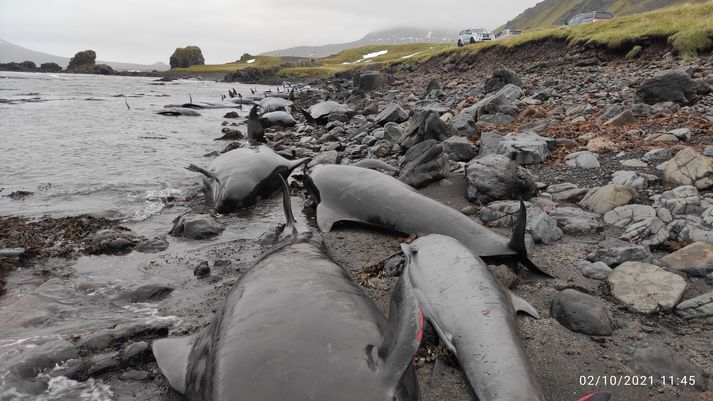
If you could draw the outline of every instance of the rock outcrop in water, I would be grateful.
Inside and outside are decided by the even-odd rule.
[[[170,57],[170,64],[171,68],[184,68],[189,67],[192,65],[203,65],[205,61],[201,49],[197,46],[187,46],[182,48],[177,48],[174,52]]]

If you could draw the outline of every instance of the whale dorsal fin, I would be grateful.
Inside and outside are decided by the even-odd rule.
[[[162,339],[157,340],[152,343],[152,350],[161,372],[167,379],[172,388],[181,393],[185,393],[185,384],[186,374],[189,357],[196,335]]]
[[[537,319],[541,318],[537,310],[533,306],[523,299],[516,295],[511,291],[507,290],[511,300],[515,313],[519,312],[523,312]]]
[[[424,316],[410,287],[404,283],[404,275],[397,282],[392,294],[388,321],[381,343],[378,348],[378,356],[381,362],[380,367],[384,375],[399,380],[410,366],[422,340],[424,324]]]

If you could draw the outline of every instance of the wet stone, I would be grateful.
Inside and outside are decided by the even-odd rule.
[[[599,280],[606,280],[613,270],[609,266],[602,262],[597,262],[593,263],[585,260],[576,263],[576,265],[581,271],[584,276],[592,279]]]
[[[611,267],[615,267],[625,262],[632,261],[638,261],[649,262],[653,260],[653,256],[647,247],[633,244],[613,238],[608,238],[598,244],[598,248],[593,252],[587,255],[586,259],[591,262],[597,262],[601,261]]]
[[[204,277],[208,275],[210,275],[210,269],[209,265],[207,261],[202,261],[197,265],[196,265],[193,272],[195,277]]]
[[[136,370],[132,369],[124,372],[120,375],[120,380],[135,381],[148,381],[152,380],[152,376],[146,371],[142,370]]]
[[[590,295],[582,293],[573,289],[565,289],[558,294],[552,301],[550,309],[550,314],[561,324],[569,329],[569,330],[585,334],[600,336],[610,336],[613,332],[611,316],[605,303],[598,299]]]

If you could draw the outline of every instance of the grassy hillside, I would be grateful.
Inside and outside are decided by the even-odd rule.
[[[562,24],[562,22],[577,14],[596,10],[613,12],[616,17],[636,14],[671,6],[682,5],[686,3],[703,3],[708,0],[639,0],[635,1],[627,0],[545,0],[526,10],[514,19],[505,24],[502,28],[512,28],[526,30],[540,28],[546,28]]]
[[[253,63],[248,63],[244,56],[239,62],[214,65],[198,65],[185,68],[178,68],[170,70],[181,73],[227,73],[250,67],[265,68],[277,68],[282,75],[305,76],[315,76],[331,74],[370,64],[392,62],[398,60],[404,60],[425,54],[431,54],[437,51],[454,46],[446,44],[419,43],[417,44],[391,45],[373,45],[360,47],[343,51],[335,55],[316,59],[283,58],[275,56],[255,56]]]
[[[690,58],[713,50],[713,0],[709,0],[701,4],[688,4],[676,7],[671,7],[634,15],[616,18],[610,21],[571,27],[557,27],[530,30],[520,36],[458,48],[453,44],[437,44],[375,45],[350,49],[328,57],[316,59],[307,59],[283,58],[271,56],[255,56],[253,63],[247,63],[248,58],[244,57],[238,62],[219,65],[194,66],[173,71],[194,73],[209,72],[230,72],[249,67],[272,69],[278,76],[309,77],[325,76],[370,65],[386,66],[393,63],[411,62],[423,62],[435,56],[450,57],[461,57],[493,47],[513,48],[534,41],[548,39],[566,40],[570,45],[594,43],[616,49],[627,51],[631,48],[642,38],[659,38],[667,40],[670,46],[682,57]]]

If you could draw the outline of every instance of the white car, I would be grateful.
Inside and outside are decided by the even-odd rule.
[[[486,29],[479,28],[477,29],[467,29],[460,32],[459,31],[457,45],[460,47],[466,44],[478,43],[479,42],[494,40],[495,36]]]

